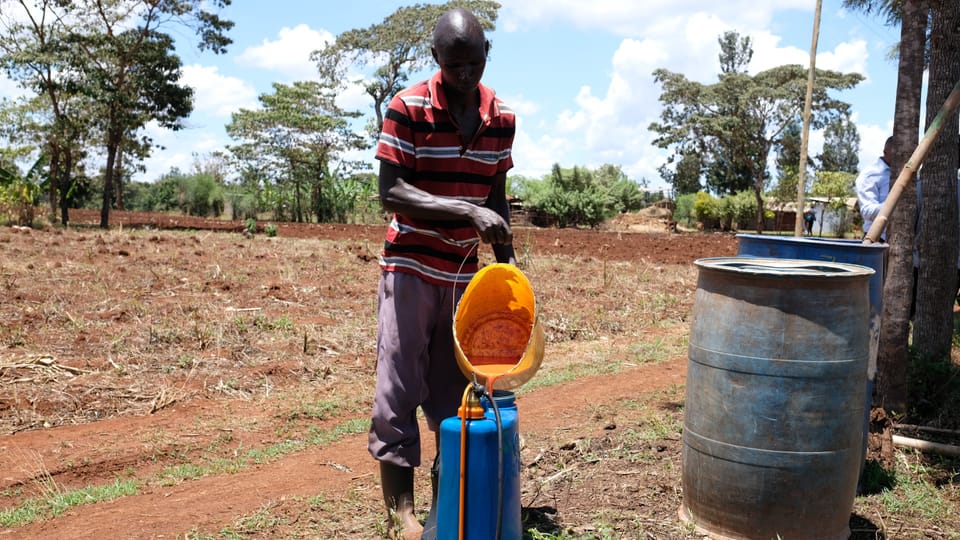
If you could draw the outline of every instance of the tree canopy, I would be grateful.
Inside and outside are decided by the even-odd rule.
[[[749,39],[739,37],[736,32],[726,32],[719,40],[721,47],[719,81],[713,84],[705,84],[689,80],[684,75],[664,69],[654,70],[654,78],[663,88],[660,100],[664,105],[659,121],[651,124],[650,129],[657,134],[653,144],[673,150],[673,156],[681,156],[694,151],[702,156],[701,165],[707,188],[717,194],[736,193],[745,189],[753,189],[757,203],[756,227],[759,232],[763,225],[763,196],[769,177],[767,162],[769,154],[785,135],[789,126],[799,120],[804,106],[808,69],[799,65],[780,66],[752,75],[744,71],[752,55]],[[823,127],[839,116],[847,113],[849,105],[831,96],[831,92],[852,88],[862,80],[862,76],[854,73],[848,74],[818,69],[812,99],[811,125],[816,128]]]
[[[360,78],[366,92],[373,100],[375,119],[372,131],[377,135],[381,130],[386,107],[392,97],[406,86],[410,75],[428,67],[433,61],[431,53],[433,29],[438,18],[448,10],[460,7],[474,12],[485,31],[493,31],[498,15],[499,3],[487,0],[453,0],[443,4],[416,4],[399,8],[382,21],[366,28],[349,30],[339,35],[334,42],[323,49],[313,52],[311,57],[317,64],[321,77],[326,80],[342,84],[354,76]],[[372,65],[375,70],[371,78],[364,79],[352,72]]]
[[[180,84],[181,60],[174,53],[173,40],[164,30],[179,26],[196,31],[199,49],[222,53],[231,42],[226,33],[234,24],[221,18],[216,11],[229,6],[232,0],[41,0],[29,3],[24,0],[0,0],[0,24],[5,30],[0,37],[0,62],[9,77],[41,100],[46,111],[38,112],[53,119],[41,128],[43,143],[50,157],[51,201],[56,191],[64,201],[83,151],[76,142],[100,140],[106,156],[103,177],[102,227],[107,227],[115,180],[122,177],[122,158],[125,149],[142,158],[149,153],[150,140],[136,139],[138,131],[151,119],[172,130],[179,127],[179,120],[190,113],[192,90]],[[66,219],[66,203],[62,202],[64,223]]]
[[[280,197],[270,202],[274,208],[279,208],[289,201],[292,220],[303,222],[307,215],[313,215],[320,221],[330,220],[328,211],[337,205],[326,193],[333,185],[331,168],[341,167],[347,174],[366,167],[341,158],[348,151],[366,149],[369,145],[363,137],[352,130],[349,121],[360,113],[343,111],[336,105],[333,90],[316,81],[301,81],[288,85],[273,83],[274,92],[262,94],[259,98],[262,108],[254,110],[243,109],[232,115],[232,121],[227,127],[228,134],[240,143],[229,148],[243,168],[251,173],[257,184],[276,186],[275,194]]]

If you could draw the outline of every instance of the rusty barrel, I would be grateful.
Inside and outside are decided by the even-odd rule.
[[[754,234],[737,234],[739,256],[798,259],[856,264],[872,268],[874,272],[869,281],[869,304],[870,352],[868,364],[865,391],[865,406],[863,414],[864,430],[861,446],[862,456],[860,463],[861,481],[867,455],[869,421],[876,375],[876,367],[882,318],[882,293],[886,253],[888,245],[884,243],[864,244],[861,240],[809,237],[778,236]]]
[[[681,517],[714,538],[842,540],[850,536],[849,519],[856,493],[863,432],[864,388],[869,351],[869,280],[875,271],[860,265],[791,259],[733,257],[697,259],[698,277],[689,347],[683,434]]]

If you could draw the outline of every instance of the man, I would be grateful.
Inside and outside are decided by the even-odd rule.
[[[864,235],[868,232],[873,222],[878,215],[889,193],[890,185],[890,165],[893,159],[893,136],[887,138],[883,150],[883,155],[874,163],[862,170],[855,181],[855,185],[859,208],[863,219],[863,229]],[[881,234],[881,239],[885,238],[885,234]]]
[[[414,513],[414,468],[422,464],[417,412],[419,406],[436,438],[441,420],[455,415],[467,381],[457,367],[453,349],[452,317],[455,304],[478,267],[477,242],[490,243],[497,261],[515,264],[506,191],[506,173],[513,165],[511,152],[515,129],[515,115],[481,81],[490,45],[477,18],[467,10],[455,9],[442,14],[434,28],[432,53],[440,68],[432,78],[409,87],[394,97],[388,108],[376,154],[380,162],[379,193],[383,208],[393,213],[380,263],[377,377],[368,449],[380,464],[381,482],[391,536],[405,540],[421,538],[422,528]]]
[[[814,208],[809,208],[804,212],[803,216],[806,234],[809,236],[813,236],[813,228],[816,220]]]

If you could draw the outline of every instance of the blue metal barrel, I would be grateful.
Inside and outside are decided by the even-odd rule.
[[[864,385],[869,352],[868,289],[872,269],[860,265],[787,259],[733,257],[696,260],[699,271],[690,338],[684,417],[682,471],[683,500],[680,515],[709,536],[744,539],[771,538],[823,540],[847,539],[850,534],[848,523],[855,496],[859,472],[862,416],[865,405]]]
[[[874,381],[882,308],[882,289],[884,278],[884,263],[887,244],[865,244],[860,240],[745,234],[738,234],[738,255],[752,257],[798,259],[856,264],[869,267],[875,272],[869,281],[871,344],[870,364],[868,368],[868,381]]]
[[[500,414],[502,437],[502,499],[499,495],[501,487],[498,478],[498,434],[494,410],[486,398],[482,398],[483,418],[467,419],[466,476],[464,511],[465,515],[464,538],[468,540],[491,540],[496,538],[497,509],[502,508],[500,535],[501,540],[520,540],[522,535],[520,489],[520,458],[518,416],[514,392],[496,390],[493,396]],[[457,540],[459,531],[460,505],[460,457],[462,424],[459,416],[445,419],[440,425],[440,456],[438,493],[436,513],[436,540]]]
[[[856,264],[872,268],[875,272],[869,281],[869,304],[870,351],[865,389],[866,399],[863,423],[861,473],[865,463],[869,429],[869,421],[876,370],[882,314],[882,292],[887,244],[864,244],[861,240],[843,239],[830,239],[811,237],[791,237],[749,234],[738,234],[738,255],[745,256],[812,260]]]

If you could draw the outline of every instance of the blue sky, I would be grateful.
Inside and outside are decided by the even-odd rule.
[[[514,150],[515,174],[538,177],[548,172],[552,165],[596,167],[605,163],[620,164],[632,179],[646,178],[653,188],[665,187],[656,171],[668,153],[651,145],[652,135],[646,127],[660,115],[660,88],[653,83],[652,72],[661,66],[703,83],[713,83],[719,70],[717,36],[729,29],[752,37],[754,49],[751,73],[787,63],[808,64],[816,0],[648,0],[640,3],[617,0],[503,0],[496,30],[489,35],[493,45],[484,80],[518,112],[518,132]],[[234,110],[257,107],[257,95],[271,91],[271,82],[289,82],[316,77],[308,55],[344,31],[377,23],[400,6],[412,3],[383,0],[354,0],[347,2],[288,0],[236,0],[222,15],[236,24],[230,35],[234,42],[225,56],[197,52],[185,33],[178,51],[184,63],[183,81],[195,88],[195,110],[183,131],[171,132],[151,127],[150,134],[165,148],[156,150],[140,180],[152,180],[174,167],[189,170],[194,160],[231,143],[224,128]],[[887,53],[899,39],[899,31],[875,17],[842,10],[840,0],[825,0],[823,6],[816,67],[863,74],[867,78],[856,88],[838,96],[851,104],[861,138],[861,165],[876,159],[885,137],[892,132],[897,65]],[[340,97],[343,106],[371,114],[371,102],[356,88]],[[811,132],[811,156],[821,151],[822,134]],[[0,80],[0,96],[16,93],[8,81]],[[371,151],[360,157],[373,163]]]

